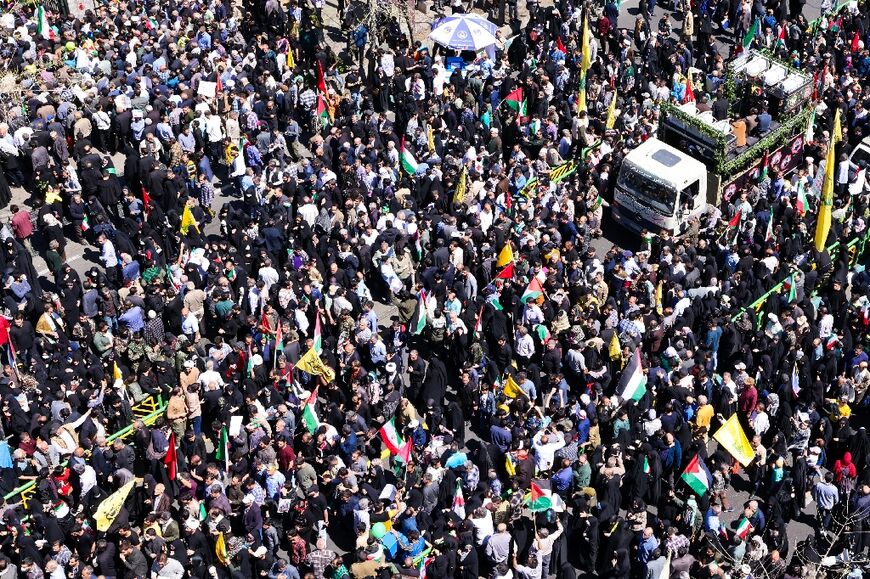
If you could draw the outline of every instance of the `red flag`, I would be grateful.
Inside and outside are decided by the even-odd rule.
[[[563,54],[567,54],[567,51],[565,45],[564,45],[560,36],[557,36],[556,40],[557,46],[557,47]]]
[[[495,279],[504,279],[511,280],[514,276],[514,271],[515,266],[511,263],[504,267],[495,277]]]
[[[321,64],[318,60],[317,67],[317,87],[323,94],[327,94],[327,89],[324,76],[324,72]]]
[[[146,189],[142,186],[142,193],[143,209],[145,214],[146,220],[150,214],[150,209],[151,199],[149,194]]]
[[[686,82],[686,88],[684,98],[684,103],[695,102],[695,96],[693,90],[691,74],[688,74]]]
[[[531,493],[531,502],[533,502],[543,496],[544,496],[544,491],[535,483],[531,481],[531,487],[530,491]]]
[[[738,210],[734,217],[728,222],[728,226],[731,227],[735,227],[739,224],[741,217],[741,212]]]
[[[222,81],[220,71],[217,71],[216,80],[215,95],[219,94],[223,89]]]
[[[860,47],[860,37],[858,32],[856,31],[854,34],[851,44],[851,51],[852,53],[856,53],[859,51]]]
[[[164,463],[167,467],[169,481],[175,480],[177,472],[176,438],[174,431],[170,434],[167,452],[164,458]]]
[[[512,196],[510,192],[508,192],[505,197],[505,203],[506,213],[510,213],[512,206]]]

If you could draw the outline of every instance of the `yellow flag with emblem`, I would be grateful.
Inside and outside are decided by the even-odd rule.
[[[606,129],[611,129],[615,126],[616,118],[617,91],[614,88],[614,92],[608,108],[605,126],[606,126]]]
[[[316,352],[313,347],[300,358],[295,367],[300,370],[308,374],[322,376],[331,382],[335,377],[335,373],[332,369],[325,365]]]
[[[131,479],[130,481],[110,495],[100,503],[94,515],[97,531],[104,532],[108,530],[117,517],[135,483],[135,479]]]
[[[190,206],[185,206],[182,217],[181,221],[180,228],[181,233],[185,235],[188,234],[190,228],[193,227],[199,233],[199,228],[197,223],[193,216]]]
[[[467,188],[467,170],[464,166],[459,176],[457,184],[454,192],[453,203],[456,204],[462,204],[465,199]]]
[[[749,465],[755,457],[755,452],[751,446],[739,422],[736,414],[733,414],[717,431],[713,436],[741,465],[745,467]]]
[[[522,396],[526,396],[525,392],[522,389],[511,376],[509,374],[505,382],[503,391],[505,396],[509,398],[516,398]]]
[[[496,262],[496,267],[500,268],[514,262],[514,256],[510,242],[507,242],[503,248],[500,252]]]
[[[223,533],[221,532],[218,537],[215,543],[215,554],[220,564],[224,566],[228,566],[229,558],[225,538]]]
[[[616,360],[621,359],[622,355],[622,351],[617,333],[616,331],[613,331],[609,345],[609,355],[612,360]]]

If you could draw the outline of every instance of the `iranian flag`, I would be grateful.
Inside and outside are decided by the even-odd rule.
[[[561,498],[558,494],[553,494],[550,489],[543,488],[533,481],[531,484],[530,492],[526,497],[526,506],[533,512],[539,512],[551,509],[560,512],[564,510],[564,504]]]
[[[506,104],[511,109],[518,112],[523,117],[527,116],[527,101],[525,100],[522,88],[517,88],[511,92],[503,99],[502,103]]]
[[[735,534],[738,538],[739,537],[744,540],[751,530],[751,526],[750,521],[746,517],[742,517],[739,522],[736,529]]]
[[[769,152],[765,150],[761,165],[758,178],[759,183],[760,183],[766,180],[768,175],[769,161]]]
[[[315,351],[318,355],[321,355],[323,350],[322,343],[323,343],[322,336],[321,321],[319,311],[316,315],[316,317],[313,340],[313,347]]]
[[[765,241],[768,242],[774,237],[773,228],[773,217],[772,212],[767,224],[765,235]]]
[[[318,397],[318,390],[316,387],[313,393],[312,392],[305,404],[302,411],[302,419],[307,430],[313,435],[320,425],[320,423],[316,413],[315,405]]]
[[[537,277],[533,277],[528,286],[525,290],[521,297],[521,302],[526,303],[531,300],[535,300],[544,294],[543,287],[540,281]]]
[[[791,387],[793,395],[796,399],[798,397],[801,390],[800,383],[799,375],[796,362],[795,362],[791,376]]]
[[[56,36],[54,31],[50,25],[44,7],[40,4],[37,9],[37,32],[44,40],[56,40]]]
[[[474,330],[474,334],[477,339],[481,339],[482,333],[482,317],[484,308],[482,306],[477,317]]]
[[[412,175],[416,173],[418,165],[417,162],[412,153],[405,148],[405,139],[403,135],[401,142],[400,151],[400,162],[402,167],[407,174]]]
[[[700,456],[696,454],[687,466],[680,478],[698,495],[702,496],[709,491],[711,484],[712,478],[710,473]]]
[[[459,518],[463,520],[466,518],[465,505],[465,501],[461,485],[461,478],[457,478],[456,483],[456,492],[453,501],[452,507],[454,512]]]
[[[808,202],[805,189],[803,182],[799,182],[797,186],[797,192],[796,209],[802,217],[806,213],[808,208]]]
[[[781,46],[786,47],[785,39],[786,37],[786,30],[785,26],[780,26],[776,42],[773,50],[777,50]]]
[[[395,419],[391,417],[390,421],[382,426],[379,432],[381,438],[385,445],[389,450],[392,455],[398,455],[405,444],[398,432],[395,425]]]
[[[219,437],[219,441],[216,449],[215,456],[216,460],[224,462],[225,471],[229,469],[229,447],[228,432],[226,426],[222,426]]]
[[[620,397],[624,403],[629,400],[639,401],[646,392],[646,378],[643,372],[640,351],[636,347],[635,352],[623,370],[620,379],[619,386]]]
[[[412,335],[420,335],[426,326],[427,318],[427,301],[425,289],[421,289],[416,310],[410,326]]]
[[[315,116],[319,121],[326,125],[328,125],[331,121],[329,114],[329,111],[324,98],[322,95],[318,95],[317,98]]]

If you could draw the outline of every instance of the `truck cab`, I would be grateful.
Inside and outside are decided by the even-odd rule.
[[[703,163],[655,138],[651,138],[633,150],[624,158],[618,175],[612,208],[612,216],[617,223],[628,229],[638,233],[644,229],[654,232],[668,231],[678,234],[685,229],[689,218],[702,213],[706,209],[707,169]]]

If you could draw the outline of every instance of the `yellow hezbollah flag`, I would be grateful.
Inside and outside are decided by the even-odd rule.
[[[217,558],[221,565],[228,566],[229,559],[225,540],[223,532],[221,532],[218,537],[215,543],[215,554]]]
[[[615,126],[616,118],[617,89],[614,89],[613,96],[610,103],[608,107],[608,113],[606,119],[606,129],[611,129]]]
[[[526,396],[525,392],[521,389],[512,376],[508,375],[507,379],[505,382],[503,391],[505,396],[509,398],[516,398],[520,396]]]
[[[199,233],[198,225],[195,220],[193,216],[192,212],[189,206],[185,206],[182,217],[181,222],[180,229],[181,233],[186,235],[188,232],[190,227],[193,227]]]
[[[97,530],[101,532],[107,531],[118,515],[127,497],[131,491],[135,483],[135,479],[132,479],[122,487],[121,487],[100,503],[94,515]]]
[[[609,355],[612,361],[613,360],[621,359],[622,352],[619,340],[617,336],[617,332],[615,330],[612,334],[609,346]]]
[[[824,251],[831,226],[834,182],[836,167],[835,145],[842,139],[842,132],[840,120],[840,111],[838,107],[835,114],[833,136],[828,148],[825,167],[825,172],[814,240],[817,251]]]
[[[288,48],[286,63],[287,64],[287,68],[292,71],[295,67],[295,60],[293,55],[292,48]]]
[[[467,169],[463,168],[460,174],[455,190],[453,199],[453,203],[460,204],[464,202],[466,194],[467,188]]]
[[[332,381],[335,377],[335,373],[332,369],[325,365],[317,354],[314,348],[312,348],[302,356],[296,364],[296,368],[308,374],[315,375],[324,376],[328,381]]]
[[[123,386],[123,378],[122,373],[116,362],[114,362],[113,373],[114,386],[117,387]]]
[[[755,453],[752,448],[739,422],[736,414],[733,414],[718,430],[714,435],[714,439],[718,441],[740,464],[745,467],[749,465],[755,457]]]
[[[510,242],[507,242],[499,254],[498,259],[497,257],[496,267],[503,267],[509,264],[514,262],[514,257],[511,246]]]

